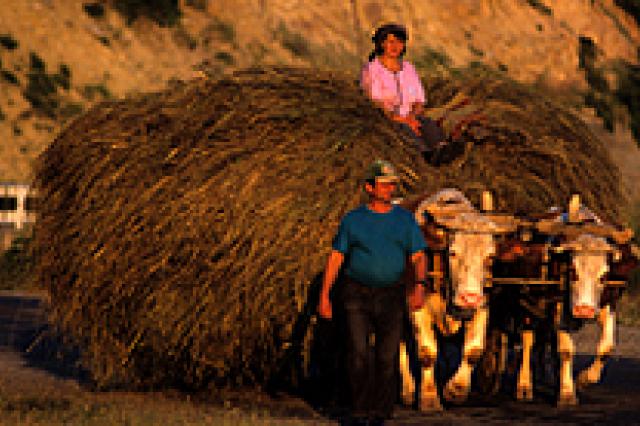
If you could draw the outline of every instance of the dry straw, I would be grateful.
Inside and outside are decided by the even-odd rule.
[[[472,77],[463,81],[440,81],[430,87],[430,103],[444,105],[463,89],[491,118],[484,125],[471,125],[464,135],[468,144],[453,162],[436,168],[425,163],[411,141],[366,100],[348,75],[302,69],[271,68],[243,70],[221,80],[202,79],[174,86],[163,92],[100,104],[66,128],[41,156],[36,181],[43,200],[34,244],[39,254],[38,278],[51,294],[52,320],[84,350],[84,364],[99,385],[156,386],[170,384],[197,386],[207,383],[263,383],[272,376],[291,340],[292,327],[306,304],[310,283],[321,272],[341,215],[362,202],[361,180],[368,164],[377,157],[392,160],[401,175],[401,188],[407,196],[457,185],[477,204],[482,189],[495,192],[498,210],[538,211],[564,203],[572,192],[579,191],[584,201],[604,218],[616,218],[619,204],[618,176],[602,146],[571,113],[512,83]]]

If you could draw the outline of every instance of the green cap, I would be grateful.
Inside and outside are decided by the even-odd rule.
[[[376,160],[371,164],[369,168],[365,179],[368,181],[383,182],[398,182],[398,177],[396,171],[392,164],[386,161],[382,160]]]

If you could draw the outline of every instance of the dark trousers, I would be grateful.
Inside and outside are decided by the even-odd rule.
[[[418,116],[417,118],[421,125],[420,128],[422,135],[418,137],[409,126],[405,124],[401,124],[402,129],[408,136],[414,140],[417,150],[423,153],[430,152],[439,149],[439,144],[445,140],[446,136],[444,132],[437,122],[426,117],[422,116]]]
[[[349,384],[352,407],[352,415],[356,417],[387,418],[391,416],[396,398],[396,385],[398,350],[402,332],[403,316],[405,305],[405,287],[398,284],[387,288],[372,288],[346,278],[343,295],[346,326],[347,350],[347,363]],[[373,332],[374,340],[372,349],[370,336]]]

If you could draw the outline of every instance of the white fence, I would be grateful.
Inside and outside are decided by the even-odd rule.
[[[25,184],[4,183],[0,183],[0,223],[5,226],[12,225],[15,229],[20,230],[28,223],[33,223],[35,220],[35,194],[30,190],[29,185]]]
[[[21,230],[27,225],[35,222],[35,196],[34,191],[30,190],[29,185],[17,183],[0,183],[0,250],[5,250],[11,245],[11,241],[15,237],[17,232]]]

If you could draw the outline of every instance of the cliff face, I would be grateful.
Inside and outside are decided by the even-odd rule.
[[[452,67],[461,67],[476,61],[507,72],[512,77],[526,83],[540,83],[560,89],[586,89],[585,74],[579,67],[579,37],[587,37],[595,43],[600,63],[605,64],[618,59],[637,64],[640,33],[636,22],[611,0],[425,0],[418,2],[399,0],[238,0],[226,2],[186,1],[181,6],[183,15],[178,25],[165,29],[142,17],[129,26],[123,17],[107,4],[102,13],[88,13],[84,4],[97,2],[73,0],[4,0],[0,11],[0,180],[24,180],[30,178],[30,163],[55,136],[65,122],[100,99],[163,88],[171,78],[189,79],[202,61],[215,73],[223,73],[238,67],[264,63],[294,64],[358,69],[371,48],[371,30],[383,22],[396,21],[406,24],[410,33],[409,58],[420,64],[446,63]],[[607,75],[614,85],[616,78]]]

